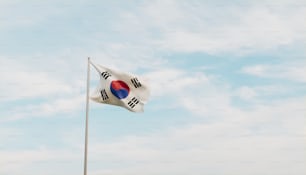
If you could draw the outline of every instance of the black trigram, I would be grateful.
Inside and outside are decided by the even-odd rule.
[[[103,101],[107,100],[109,98],[107,94],[105,89],[104,89],[100,91],[101,95]]]
[[[128,103],[128,105],[132,108],[134,108],[139,102],[139,100],[137,98],[133,97]]]
[[[136,78],[132,78],[131,81],[136,89],[137,88],[138,88],[142,86],[138,79]]]
[[[111,76],[111,74],[109,72],[105,71],[106,72],[102,72],[101,75],[105,80]]]

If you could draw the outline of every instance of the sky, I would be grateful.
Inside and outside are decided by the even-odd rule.
[[[128,1],[84,0],[0,0],[0,175],[62,175],[83,174],[87,56],[95,63],[120,71],[139,75],[148,80],[151,91],[151,96],[144,113],[133,113],[123,108],[90,102],[89,118],[88,174],[93,175],[243,175],[304,175],[306,162],[306,49],[306,2],[301,0],[235,0],[231,1],[219,0],[152,0],[148,1],[132,0]],[[90,92],[94,91],[99,81],[99,74],[91,68]]]

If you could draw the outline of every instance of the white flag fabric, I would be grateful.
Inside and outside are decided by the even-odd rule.
[[[103,66],[94,64],[91,61],[91,65],[93,65],[100,75],[100,82],[97,89],[95,91],[90,97],[93,101],[107,104],[120,106],[125,108],[133,112],[143,112],[144,105],[147,101],[150,95],[150,92],[147,83],[142,80],[138,77],[130,74],[124,73],[110,69]]]

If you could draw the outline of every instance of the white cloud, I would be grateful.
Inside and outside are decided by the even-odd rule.
[[[245,86],[242,87],[237,90],[237,95],[241,98],[245,100],[249,100],[252,99],[257,96],[257,94],[252,88]]]
[[[228,52],[242,54],[259,50],[273,49],[283,45],[287,45],[292,44],[297,41],[305,41],[305,23],[301,22],[301,17],[305,15],[305,8],[302,7],[291,11],[285,14],[277,11],[272,11],[267,7],[255,8],[257,7],[249,8],[241,7],[232,8],[234,7],[221,8],[223,13],[229,16],[222,15],[222,19],[216,22],[224,21],[224,26],[216,26],[213,22],[204,20],[211,15],[217,15],[216,12],[212,14],[196,14],[199,16],[191,17],[189,19],[200,19],[202,20],[195,21],[197,30],[195,31],[189,28],[173,30],[167,33],[161,43],[165,49],[169,49],[174,51],[191,52],[196,52],[219,53]],[[204,6],[199,6],[201,7],[191,9],[198,11],[202,10],[206,11]],[[195,13],[190,13],[186,12],[186,14],[193,14]],[[191,10],[187,6],[187,10]]]
[[[21,28],[24,27],[31,27],[36,25],[45,21],[51,16],[57,15],[62,13],[62,12],[59,7],[54,6],[54,0],[50,5],[51,1],[48,1],[48,3],[42,1],[38,1],[34,0],[25,2],[20,0],[15,0],[9,1],[5,0],[1,0],[0,3],[0,19],[1,17],[0,26],[0,31],[4,30],[5,31],[9,31],[17,27]],[[41,15],[36,15],[39,14]]]
[[[160,68],[162,69],[153,70],[153,71],[146,74],[145,77],[149,79],[150,82],[153,82],[150,84],[152,91],[152,95],[155,96],[169,95],[173,95],[177,96],[178,95],[182,96],[185,92],[190,91],[190,90],[193,86],[197,86],[205,84],[209,82],[209,78],[203,73],[197,72],[191,73],[183,71],[178,69],[170,68]]]
[[[1,111],[1,121],[9,121],[33,117],[45,117],[65,113],[72,113],[79,110],[81,105],[85,102],[85,96],[84,94],[86,82],[84,79],[86,75],[85,71],[80,71],[80,66],[74,66],[70,63],[78,63],[77,59],[73,62],[66,59],[66,63],[62,63],[61,60],[49,61],[53,58],[41,56],[46,59],[24,59],[21,59],[25,57],[19,57],[19,61],[12,59],[1,57],[1,61],[5,66],[1,69],[0,82],[4,84],[0,88],[0,97],[1,95],[0,103],[7,105],[6,109]],[[27,101],[24,105],[21,101]],[[86,64],[84,64],[84,70],[85,70]]]
[[[78,160],[82,160],[81,159],[82,154],[78,154],[79,150],[75,152],[71,150],[59,149],[48,149],[43,147],[31,150],[16,150],[10,151],[4,150],[0,150],[1,157],[0,158],[0,167],[1,165],[0,174],[18,174],[22,175],[28,174],[29,170],[33,174],[42,174],[40,173],[47,174],[62,174],[71,172],[76,173],[76,169],[77,170],[81,171],[81,168],[75,168],[68,171],[66,170],[68,169],[63,167],[72,165],[69,163],[74,163]],[[48,169],[44,169],[45,166]]]
[[[305,157],[304,138],[304,133],[305,125],[297,123],[303,123],[306,110],[303,104],[304,100],[303,99],[293,99],[289,102],[281,102],[268,105],[264,107],[259,107],[253,110],[241,112],[239,116],[231,115],[223,116],[222,119],[211,123],[201,123],[190,125],[189,127],[173,129],[167,132],[143,137],[128,137],[119,141],[107,144],[101,144],[97,143],[92,145],[90,153],[94,161],[99,161],[114,168],[98,171],[94,174],[105,172],[115,175],[123,173],[128,174],[142,174],[145,172],[149,174],[177,174],[181,173],[200,174],[208,173],[225,174],[229,172],[234,172],[237,174],[260,174],[264,173],[275,174],[301,174],[305,173],[304,165],[306,161]],[[289,127],[286,126],[289,119],[293,124]],[[127,163],[130,166],[120,166]],[[157,168],[151,169],[152,165]]]
[[[23,105],[19,105],[10,109],[7,111],[3,111],[1,120],[0,121],[15,121],[15,120],[39,117],[49,117],[53,116],[57,114],[62,114],[73,113],[79,111],[84,106],[85,100],[85,94],[78,94],[80,95],[72,96],[64,96],[59,98],[51,99],[47,100],[49,101],[44,101],[40,103],[36,103]]]
[[[164,66],[167,61],[162,58],[154,56],[154,49],[146,45],[140,45],[129,43],[122,42],[118,43],[114,42],[104,43],[103,42],[102,46],[97,46],[94,51],[91,55],[92,57],[92,61],[98,64],[102,64],[108,67],[112,68],[126,72],[134,72],[140,69],[150,70],[159,67]]]
[[[1,61],[4,65],[1,70],[0,81],[4,84],[0,88],[1,101],[13,100],[26,98],[41,97],[49,97],[58,93],[71,93],[73,90],[71,86],[53,76],[51,76],[45,71],[36,71],[39,69],[32,67],[27,67],[23,65],[16,61],[11,60],[1,57]]]
[[[136,43],[140,41],[145,41],[145,44],[149,44],[158,49],[163,51],[186,52],[203,52],[213,54],[226,53],[241,54],[252,53],[261,50],[272,50],[279,47],[294,44],[297,42],[304,42],[306,38],[305,31],[306,25],[303,21],[303,16],[305,16],[305,5],[298,6],[293,2],[279,2],[275,5],[267,3],[262,4],[258,3],[246,3],[227,5],[220,5],[208,2],[192,1],[185,2],[181,1],[150,1],[149,3],[145,3],[135,12],[127,12],[128,18],[124,12],[119,24],[115,22],[116,29],[127,36],[134,36],[132,42]],[[136,28],[137,32],[131,32]]]
[[[18,138],[23,136],[23,132],[20,130],[16,128],[10,127],[6,127],[2,126],[0,129],[0,141],[1,139],[2,143],[6,143],[12,141],[18,140]]]
[[[294,86],[289,84],[285,85],[281,84],[283,83],[277,83],[279,84],[266,85],[262,85],[244,86],[246,85],[236,88],[234,88],[232,94],[231,93],[232,98],[238,97],[239,98],[243,100],[244,104],[247,104],[248,107],[250,107],[257,104],[264,103],[268,103],[272,101],[276,100],[283,96],[287,96],[292,93],[294,88],[294,91],[298,90],[302,88],[302,86]]]
[[[95,174],[108,173],[113,175],[126,174],[178,174],[182,173],[201,174],[207,173],[226,174],[233,171],[237,174],[258,174],[267,173],[280,175],[301,174],[305,174],[304,164],[306,164],[304,142],[305,119],[306,109],[304,104],[305,98],[301,98],[279,101],[265,105],[259,105],[251,110],[243,111],[234,114],[225,112],[220,114],[217,121],[195,123],[181,128],[177,128],[143,136],[128,136],[119,140],[118,139],[105,143],[101,143],[95,142],[93,137],[89,145],[89,174]],[[5,167],[0,172],[7,173],[26,174],[20,171],[40,164],[41,161],[49,165],[47,167],[59,167],[52,164],[60,162],[75,162],[82,159],[82,154],[78,154],[82,149],[75,145],[71,148],[79,150],[69,150],[65,149],[59,150],[53,150],[42,147],[36,150],[6,151],[1,151],[0,163],[1,167]],[[71,169],[67,167],[63,169],[68,172],[75,170],[75,167]],[[61,170],[53,169],[53,173],[61,174]],[[200,108],[205,99],[196,104]],[[37,173],[37,167],[32,170]],[[214,109],[210,109],[214,113]]]
[[[306,63],[302,62],[298,62],[293,64],[293,63],[278,65],[266,65],[260,64],[252,66],[248,66],[244,67],[241,71],[244,73],[260,77],[266,78],[270,78],[285,79],[298,82],[305,83],[306,81],[306,70],[304,64]]]

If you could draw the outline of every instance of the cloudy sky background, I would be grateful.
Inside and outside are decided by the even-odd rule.
[[[188,174],[233,175],[257,175],[261,174],[278,175],[304,175],[306,171],[306,143],[305,139],[306,119],[306,48],[306,3],[301,0],[222,1],[200,0],[107,1],[95,0],[48,0],[42,1],[0,0],[0,175],[52,175],[83,174],[86,75],[87,57],[91,57],[93,62],[115,69],[141,75],[149,80],[152,92],[151,98],[143,114],[136,114],[119,107],[90,103],[88,174],[95,175],[184,175]],[[93,68],[91,74],[91,88],[94,89],[100,78]]]

